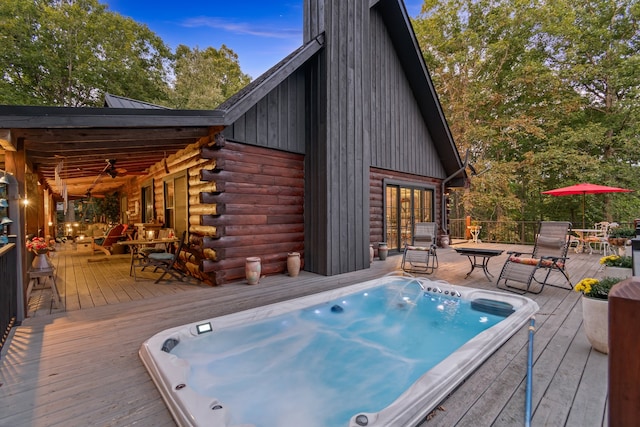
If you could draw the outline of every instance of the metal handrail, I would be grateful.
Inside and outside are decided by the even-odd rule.
[[[0,351],[8,338],[11,328],[16,324],[18,313],[18,305],[21,300],[18,296],[19,288],[15,285],[18,283],[17,274],[17,249],[15,243],[8,243],[0,248]]]

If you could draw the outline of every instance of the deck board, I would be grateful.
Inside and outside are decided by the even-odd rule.
[[[263,278],[259,285],[249,286],[241,282],[212,288],[194,283],[174,282],[152,283],[159,273],[142,272],[137,282],[129,274],[129,259],[126,255],[93,262],[87,261],[98,257],[61,251],[54,256],[60,294],[65,298],[65,308],[52,308],[48,289],[34,291],[29,306],[30,318],[14,330],[0,360],[0,426],[52,426],[56,425],[111,426],[171,426],[175,425],[158,392],[137,355],[141,343],[159,331],[191,322],[344,286],[377,277],[398,269],[400,256],[389,257],[386,261],[375,261],[370,269],[327,278],[302,271],[297,278],[280,275]],[[547,286],[540,295],[528,295],[541,306],[537,315],[534,351],[533,425],[606,425],[607,357],[591,349],[581,329],[581,306],[578,293]],[[526,327],[518,331],[445,400],[429,421],[422,422],[421,426],[509,426],[523,424],[528,334]],[[451,249],[438,249],[440,266],[431,277],[460,285],[494,290],[495,286],[477,269],[467,280],[468,260]],[[597,255],[573,255],[567,266],[573,283],[586,276],[594,276],[599,268]],[[497,278],[507,253],[490,260],[489,269]],[[496,245],[482,245],[486,247],[505,247]]]

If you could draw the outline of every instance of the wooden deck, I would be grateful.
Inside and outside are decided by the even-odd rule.
[[[400,263],[400,256],[389,257],[386,261],[376,260],[370,269],[327,278],[302,271],[296,279],[281,275],[263,278],[255,287],[240,283],[211,288],[192,284],[169,282],[153,285],[154,273],[148,272],[149,279],[135,282],[128,276],[128,256],[115,256],[103,261],[88,262],[88,256],[61,250],[56,257],[59,290],[65,302],[65,309],[52,309],[47,289],[35,292],[29,304],[30,318],[14,330],[0,361],[0,426],[172,426],[176,425],[137,355],[141,343],[159,331],[183,324],[367,280],[397,269]],[[581,306],[577,292],[548,287],[539,295],[530,295],[541,307],[537,315],[534,352],[532,426],[606,426],[607,378],[607,356],[591,349],[581,329]],[[523,426],[528,333],[525,326],[511,338],[435,410],[423,426]],[[464,278],[469,268],[468,260],[451,249],[438,249],[440,266],[431,277],[459,285],[496,289],[477,269],[468,279]],[[573,284],[583,277],[597,275],[598,255],[572,254],[568,267]],[[489,269],[497,277],[506,255],[490,259]],[[479,247],[512,249],[516,247],[480,244]]]

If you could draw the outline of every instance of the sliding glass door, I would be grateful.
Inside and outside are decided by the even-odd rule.
[[[430,222],[434,221],[434,188],[388,183],[385,186],[385,229],[386,239],[389,249],[402,249],[405,245],[405,243],[412,243],[413,224],[416,222]]]

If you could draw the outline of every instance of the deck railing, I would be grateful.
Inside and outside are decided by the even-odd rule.
[[[498,243],[533,244],[535,241],[535,235],[538,229],[539,221],[477,221],[477,225],[481,226],[479,239],[485,242]],[[468,238],[467,229],[467,224],[465,219],[452,219],[449,221],[450,239],[464,239]],[[629,228],[634,228],[633,223],[619,222],[620,227]]]
[[[18,282],[16,266],[18,262],[16,243],[10,243],[0,247],[0,332],[2,335],[0,339],[0,349],[1,351],[10,331],[17,319],[18,307],[18,289],[17,284]]]

